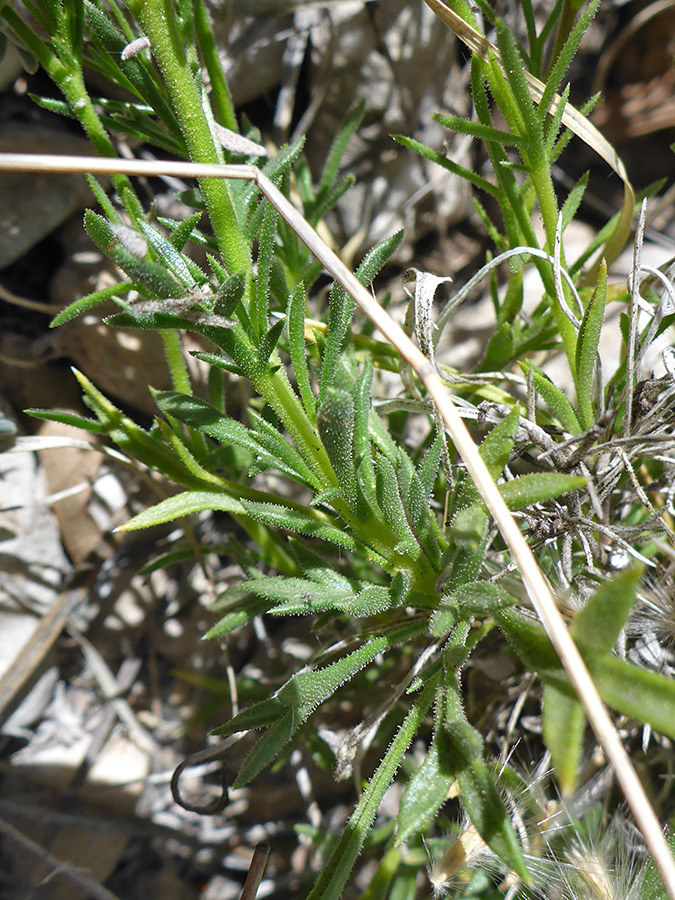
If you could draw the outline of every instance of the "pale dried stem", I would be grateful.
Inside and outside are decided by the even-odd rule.
[[[571,637],[548,584],[520,530],[509,510],[435,369],[402,329],[377,302],[272,182],[253,165],[203,165],[184,162],[161,162],[22,154],[0,154],[0,170],[71,172],[202,178],[213,177],[252,180],[336,281],[342,286],[386,339],[394,346],[424,384],[485,503],[494,518],[518,568],[531,601],[583,705],[592,728],[621,787],[671,900],[675,900],[675,864],[659,822],[577,647]]]

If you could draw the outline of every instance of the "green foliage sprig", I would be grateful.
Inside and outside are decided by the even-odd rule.
[[[303,736],[313,735],[334,695],[357,697],[370,666],[385,665],[393,696],[377,724],[393,735],[309,895],[314,900],[339,897],[372,830],[379,804],[418,734],[431,737],[423,761],[409,777],[381,866],[398,899],[415,896],[402,846],[413,854],[450,795],[457,795],[480,840],[514,882],[526,886],[534,881],[504,784],[511,778],[508,767],[498,774],[463,694],[462,669],[497,625],[522,663],[544,683],[543,733],[564,792],[575,790],[583,751],[584,711],[547,635],[532,618],[506,571],[506,547],[492,525],[479,489],[460,466],[451,481],[442,464],[445,439],[433,410],[416,400],[411,409],[428,415],[428,433],[416,452],[406,446],[404,424],[375,410],[376,372],[400,363],[377,342],[354,333],[355,302],[336,283],[320,329],[307,322],[321,266],[255,185],[203,177],[193,195],[196,212],[181,222],[152,220],[127,177],[117,176],[114,203],[94,179],[89,179],[101,212],[87,212],[84,227],[101,252],[122,270],[127,280],[74,302],[56,317],[55,326],[111,298],[121,307],[109,325],[159,330],[165,342],[174,390],[155,393],[159,417],[147,431],[121,412],[83,375],[76,374],[95,419],[32,411],[110,437],[126,455],[183,490],[132,518],[125,529],[145,528],[209,509],[227,512],[243,527],[268,571],[223,592],[215,604],[221,617],[208,636],[222,638],[259,615],[309,615],[338,629],[342,637],[322,648],[315,661],[216,730],[221,735],[262,731],[243,762],[234,786],[247,784]],[[467,412],[491,423],[479,452],[505,503],[529,525],[535,547],[554,510],[577,523],[541,543],[540,559],[549,577],[571,589],[595,579],[571,631],[604,700],[615,710],[675,738],[674,680],[618,657],[613,650],[639,592],[640,566],[598,582],[600,508],[618,483],[637,476],[619,471],[608,493],[593,460],[627,415],[625,366],[602,386],[596,358],[610,291],[602,263],[592,288],[584,284],[583,257],[567,268],[560,240],[583,198],[585,176],[559,204],[550,171],[571,136],[564,130],[566,93],[552,106],[566,69],[598,5],[595,0],[573,26],[560,19],[554,59],[544,73],[547,41],[554,32],[560,4],[537,33],[532,7],[524,5],[530,47],[524,48],[484,2],[480,10],[494,24],[501,63],[475,53],[471,67],[475,121],[439,114],[440,124],[485,142],[492,166],[492,180],[463,168],[409,137],[397,140],[463,177],[498,201],[503,220],[497,225],[476,200],[498,253],[517,254],[502,301],[495,295],[495,330],[477,372],[509,371],[519,361],[529,384],[526,400],[485,381],[456,386]],[[202,0],[190,2],[71,0],[58,4],[38,0],[26,5],[47,36],[39,37],[9,5],[2,10],[5,25],[36,58],[64,93],[64,103],[40,100],[43,106],[79,120],[100,155],[114,156],[113,131],[121,131],[196,163],[223,165],[233,155],[219,144],[217,127],[238,128]],[[316,180],[312,179],[299,142],[280,150],[260,168],[287,198],[295,185],[306,221],[315,226],[351,184],[340,173],[340,158],[363,110],[348,115]],[[665,531],[658,517],[634,501],[624,517],[633,553],[648,562],[659,553],[652,537]],[[207,398],[193,395],[179,337],[183,330],[200,334],[214,349],[194,354],[212,367]],[[565,353],[576,393],[574,404],[526,354],[549,351],[558,339]],[[244,424],[225,413],[222,372],[248,380],[256,396]],[[404,237],[398,233],[368,251],[355,274],[362,285],[371,284]],[[90,101],[83,73],[89,66],[132,95],[130,101]],[[522,271],[528,258],[537,266],[545,294],[533,317],[522,316]],[[287,491],[258,486],[254,477],[269,470],[302,489],[305,500],[291,500]],[[536,106],[523,64],[547,82]],[[208,267],[199,267],[185,248],[192,242],[207,248]],[[515,471],[526,453],[538,455],[535,471]],[[540,247],[531,222],[537,208],[546,234]],[[149,46],[128,57],[123,50],[141,34]],[[468,5],[455,3],[460,18],[477,27]],[[490,101],[498,106],[506,127],[496,125]],[[210,97],[203,84],[202,64],[213,88]],[[534,414],[537,394],[548,409]],[[653,341],[657,327],[639,335]]]

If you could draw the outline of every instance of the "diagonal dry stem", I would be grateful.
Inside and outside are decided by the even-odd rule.
[[[583,660],[565,625],[549,586],[519,528],[510,512],[434,367],[399,326],[377,302],[340,259],[322,240],[291,203],[261,171],[250,165],[203,165],[186,162],[161,162],[24,154],[0,154],[0,170],[45,171],[56,173],[80,172],[84,173],[243,179],[254,181],[264,195],[331,275],[348,293],[371,321],[413,369],[426,388],[487,507],[493,516],[519,570],[531,601],[585,709],[588,719],[621,787],[671,900],[675,900],[675,864],[658,820]]]

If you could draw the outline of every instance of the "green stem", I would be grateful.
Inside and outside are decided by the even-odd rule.
[[[551,177],[550,162],[546,159],[540,164],[531,168],[530,175],[536,194],[546,236],[545,250],[553,255],[558,219],[558,205]],[[551,283],[547,288],[551,301],[551,309],[559,331],[572,376],[576,378],[576,356],[577,334],[573,324],[564,313],[557,299],[550,271],[545,265],[539,270],[546,269],[548,279]],[[565,300],[570,308],[571,296],[568,286],[563,282],[562,289]],[[561,264],[565,264],[561,248]]]
[[[192,72],[176,32],[173,7],[167,0],[128,0],[128,8],[136,18],[150,41],[153,55],[162,73],[192,161],[209,164],[219,164],[221,160],[202,107],[202,100]],[[246,272],[249,283],[246,291],[250,291],[252,267],[249,247],[242,233],[236,217],[228,184],[225,179],[200,179],[200,185],[218,247],[229,273]]]
[[[536,196],[546,235],[545,251],[553,254],[558,217],[558,205],[551,177],[550,164],[543,146],[535,146],[533,141],[532,152],[521,151]],[[557,299],[554,280],[550,265],[545,260],[535,259],[534,263],[537,268],[546,292],[551,299],[551,310],[560,334],[572,376],[576,374],[576,346],[577,336],[573,325],[564,313]],[[485,64],[483,70],[488,86],[512,133],[523,133],[522,120],[516,103],[510,93],[511,88],[498,69]],[[511,197],[514,213],[525,243],[536,248],[538,244],[529,213],[519,195]],[[569,306],[571,298],[568,287],[563,283],[563,294]]]
[[[159,332],[163,341],[165,354],[169,368],[172,383],[174,391],[179,393],[190,394],[192,393],[190,381],[184,358],[180,335],[177,331],[170,329],[160,329]]]
[[[330,859],[319,875],[307,900],[339,900],[350,873],[371,827],[381,801],[395,774],[408,747],[416,734],[422,720],[433,699],[436,685],[437,676],[427,684],[403,722],[383,759],[363,793]]]
[[[165,354],[174,391],[186,394],[192,394],[192,388],[184,356],[180,333],[171,329],[160,329],[159,333],[163,341]],[[197,430],[190,428],[188,430],[192,450],[196,453],[205,453],[207,449],[206,441],[203,435]],[[178,424],[173,420],[172,425],[175,431],[179,428]]]
[[[573,28],[580,9],[583,5],[583,0],[564,0],[562,11],[557,29],[555,43],[551,52],[549,69],[554,64],[566,42]]]
[[[224,76],[223,71],[204,0],[195,0],[194,11],[194,20],[198,43],[211,83],[212,97],[218,121],[224,126],[238,133],[239,128],[228,84]]]

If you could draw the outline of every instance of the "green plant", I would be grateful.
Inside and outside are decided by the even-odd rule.
[[[510,767],[497,767],[466,708],[461,670],[499,626],[521,662],[544,682],[543,733],[564,792],[575,792],[582,755],[585,713],[547,632],[530,616],[509,568],[509,546],[492,525],[482,488],[460,464],[445,434],[446,416],[428,385],[436,342],[456,303],[441,314],[436,336],[430,330],[432,295],[416,290],[416,336],[428,360],[406,371],[409,359],[354,327],[355,300],[336,282],[322,324],[307,323],[321,266],[280,211],[294,187],[306,223],[315,227],[351,184],[339,175],[341,154],[362,113],[355,109],[337,135],[320,176],[313,180],[299,143],[280,149],[260,170],[280,195],[253,182],[200,177],[194,213],[183,221],[152,220],[127,177],[114,176],[117,203],[89,176],[101,212],[87,211],[84,227],[98,248],[125,273],[127,280],[74,302],[54,319],[56,326],[112,297],[121,310],[106,320],[111,325],[158,330],[163,338],[175,390],[154,393],[160,415],[147,431],[121,412],[82,374],[76,375],[95,420],[34,409],[32,413],[107,435],[128,456],[182,490],[136,516],[125,529],[147,528],[205,510],[225,511],[235,519],[257,549],[249,580],[224,592],[215,603],[222,617],[208,636],[221,638],[258,616],[310,615],[330,636],[310,666],[292,674],[273,692],[216,730],[224,736],[264,729],[240,767],[235,786],[245,785],[301,738],[320,742],[315,724],[336,693],[357,695],[375,664],[393,685],[375,720],[356,727],[336,760],[344,773],[351,768],[367,727],[379,727],[382,757],[308,896],[338,898],[372,829],[379,804],[418,734],[432,735],[423,762],[408,776],[395,828],[385,837],[379,882],[398,896],[414,896],[409,863],[449,795],[456,793],[481,842],[516,886],[536,883],[509,797]],[[646,565],[660,565],[663,541],[673,542],[668,519],[649,498],[673,470],[669,457],[653,458],[673,405],[668,384],[659,393],[663,416],[635,418],[635,370],[642,350],[673,321],[653,289],[644,298],[654,311],[652,322],[638,334],[638,286],[610,298],[630,305],[624,323],[625,361],[604,385],[596,361],[608,292],[606,264],[600,263],[590,285],[582,266],[610,235],[625,232],[625,216],[609,226],[569,268],[558,244],[581,201],[585,178],[559,204],[550,171],[571,135],[562,125],[576,120],[556,92],[598,2],[567,31],[558,29],[558,55],[546,73],[541,60],[563,6],[557,5],[538,34],[531,5],[523,4],[530,42],[526,50],[485,2],[479,8],[496,29],[500,55],[474,51],[471,79],[477,122],[439,115],[440,123],[486,142],[495,182],[461,168],[408,137],[397,140],[465,177],[500,204],[500,226],[477,204],[500,257],[512,261],[503,298],[494,290],[495,331],[474,376],[451,373],[455,393],[469,414],[491,426],[481,441],[480,456],[509,510],[519,513],[546,577],[584,602],[572,624],[572,635],[604,701],[615,710],[675,738],[675,682],[613,653],[639,591],[641,568],[637,565],[608,578],[605,548],[624,549]],[[26,3],[47,37],[39,37],[8,4],[2,10],[5,24],[61,88],[65,101],[38,99],[44,107],[80,120],[99,155],[115,156],[111,132],[124,132],[202,166],[223,165],[245,145],[222,135],[239,129],[215,50],[203,1],[52,2]],[[180,331],[195,331],[214,346],[195,355],[211,367],[208,398],[194,396],[183,357]],[[417,395],[379,415],[372,405],[376,373],[400,369]],[[222,372],[247,380],[255,391],[245,424],[225,414]],[[533,360],[561,347],[577,394],[573,404]],[[355,273],[360,284],[369,286],[403,240],[399,233],[369,250]],[[130,92],[131,101],[91,101],[82,75],[88,65]],[[522,316],[522,270],[529,256],[540,274],[544,295],[533,317]],[[299,499],[250,481],[270,469],[301,489]],[[422,412],[429,425],[420,449],[406,447],[407,419]],[[546,80],[536,105],[522,65]],[[209,268],[201,268],[184,249],[191,241],[205,248]],[[539,247],[531,223],[535,206],[543,219],[545,240]],[[487,91],[505,119],[507,131],[494,125]],[[475,29],[470,9],[458,2],[455,15]],[[500,386],[493,372],[512,373],[513,391]],[[141,33],[150,44],[124,51]],[[538,395],[547,409],[534,411]]]

